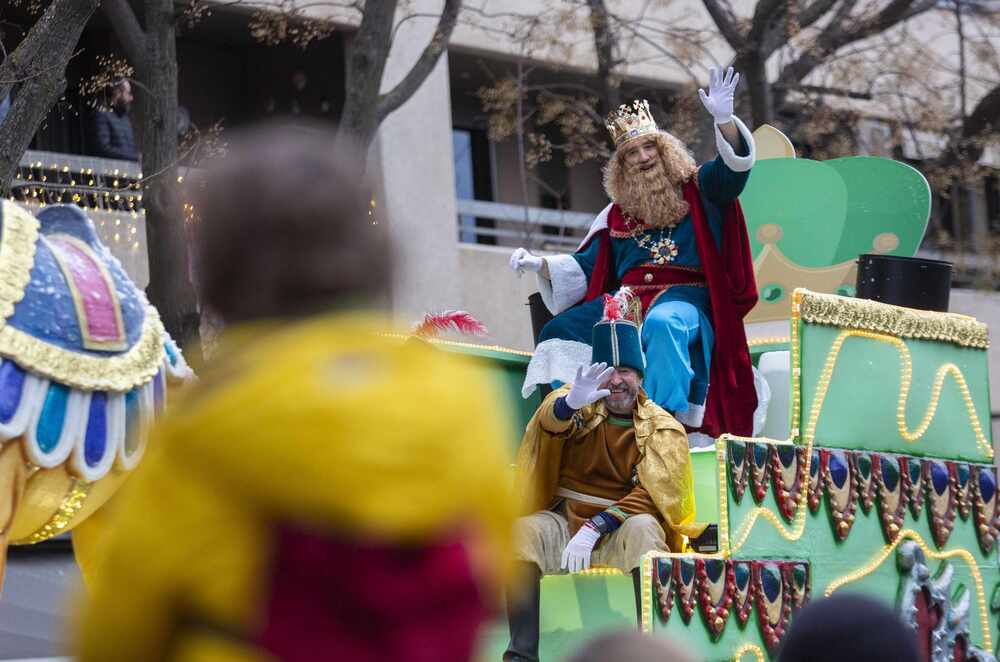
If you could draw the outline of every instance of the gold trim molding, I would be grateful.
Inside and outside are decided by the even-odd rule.
[[[800,318],[805,322],[878,332],[898,337],[948,342],[959,346],[985,349],[989,347],[988,327],[974,318],[958,314],[924,311],[886,304],[874,301],[813,292],[801,289],[796,291],[800,296]]]

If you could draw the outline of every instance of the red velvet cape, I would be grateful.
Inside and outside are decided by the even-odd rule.
[[[711,362],[705,415],[702,427],[697,430],[714,438],[724,433],[750,437],[753,427],[753,414],[757,404],[751,361],[742,320],[758,301],[758,295],[746,222],[738,201],[734,199],[723,211],[721,251],[716,246],[696,183],[697,175],[682,186],[684,198],[689,204],[697,247],[711,302],[711,315],[715,337]],[[619,286],[617,276],[611,268],[611,246],[609,229],[602,229],[593,235],[583,248],[595,239],[601,243],[588,286],[585,301],[615,290]],[[609,213],[609,225],[616,209]]]

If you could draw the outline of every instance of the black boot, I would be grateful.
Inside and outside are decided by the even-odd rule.
[[[642,628],[642,580],[641,567],[631,569],[631,573],[633,581],[636,609],[637,627],[641,632]]]
[[[503,656],[504,662],[538,662],[539,634],[540,587],[541,572],[534,563],[516,562],[513,574],[517,583],[512,588],[517,601],[511,599],[511,587],[507,592],[507,614],[511,638],[507,650]]]

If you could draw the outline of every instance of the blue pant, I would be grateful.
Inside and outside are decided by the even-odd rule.
[[[643,385],[647,395],[664,408],[671,412],[686,412],[689,403],[704,404],[707,393],[711,353],[714,340],[714,332],[708,319],[697,307],[685,301],[669,300],[657,302],[646,315],[642,329],[642,342],[647,361],[647,366]]]

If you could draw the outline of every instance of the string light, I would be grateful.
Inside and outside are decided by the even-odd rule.
[[[975,584],[978,607],[983,635],[983,649],[991,651],[993,647],[983,581],[976,560],[968,550],[960,548],[938,552],[930,548],[917,531],[910,529],[904,529],[892,542],[887,545],[866,565],[831,582],[824,591],[824,595],[828,597],[834,592],[845,585],[861,579],[873,572],[881,565],[903,540],[908,539],[912,540],[920,547],[927,557],[936,560],[941,560],[956,557],[961,558],[968,566]]]
[[[757,662],[763,662],[767,659],[762,649],[757,645],[747,643],[738,647],[734,653],[733,662],[741,662],[743,656],[750,652],[754,657]]]
[[[115,232],[102,236],[106,244],[136,253],[141,248],[137,226],[144,213],[142,207],[142,171],[118,167],[92,168],[70,158],[67,162],[34,160],[22,162],[15,173],[15,181],[6,199],[40,209],[53,204],[72,204],[94,213],[98,228],[108,229],[111,223],[97,215],[105,213],[113,215]]]

